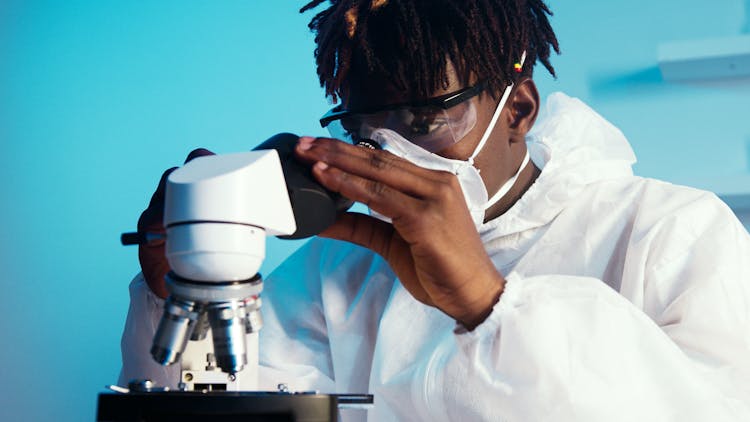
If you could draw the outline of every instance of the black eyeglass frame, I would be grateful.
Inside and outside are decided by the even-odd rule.
[[[472,86],[461,89],[455,92],[417,102],[406,102],[393,104],[370,109],[354,110],[344,110],[342,105],[338,105],[330,110],[319,120],[321,127],[326,128],[331,122],[346,118],[353,115],[362,114],[372,114],[404,108],[436,107],[445,110],[449,109],[478,95],[483,92],[487,85],[486,80]]]

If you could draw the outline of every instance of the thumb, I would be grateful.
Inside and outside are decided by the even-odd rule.
[[[371,250],[377,253],[387,259],[391,252],[391,245],[392,239],[395,233],[392,225],[365,214],[354,212],[347,212],[339,215],[337,219],[334,223],[319,234],[319,236],[329,238],[346,241],[353,243]]]
[[[392,225],[368,215],[352,212],[348,212],[340,215],[335,223],[322,232],[319,236],[350,242],[371,250],[384,258],[406,289],[419,301],[430,306],[434,305],[429,295],[421,285],[417,275],[414,260],[408,245],[395,230]]]

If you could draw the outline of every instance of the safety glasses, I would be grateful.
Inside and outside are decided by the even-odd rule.
[[[340,106],[334,107],[320,119],[321,126],[327,128],[332,137],[354,143],[369,137],[373,130],[381,128],[391,129],[415,144],[431,152],[437,152],[459,141],[475,127],[477,119],[476,103],[470,100],[480,94],[486,87],[486,83],[484,82],[444,95],[417,102],[393,104],[374,109],[356,110],[347,110]]]

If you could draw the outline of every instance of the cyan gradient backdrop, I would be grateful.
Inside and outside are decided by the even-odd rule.
[[[305,26],[312,14],[298,15],[299,1],[42,1],[0,0],[0,233],[1,306],[0,381],[0,420],[71,421],[94,420],[96,396],[106,383],[115,383],[119,367],[119,338],[128,305],[127,284],[138,269],[135,247],[118,246],[119,233],[132,230],[163,169],[180,164],[188,151],[201,145],[219,153],[246,150],[280,130],[322,136],[316,120],[329,106],[318,85],[312,59],[313,41]],[[734,35],[747,31],[748,0],[686,1],[637,0],[617,2],[585,1],[551,3],[564,55],[554,60],[559,76],[557,82],[537,69],[542,95],[560,89],[585,100],[622,128],[639,154],[638,173],[726,193],[749,193],[750,82],[743,80],[674,84],[663,82],[656,66],[656,45],[662,41]],[[271,241],[263,273],[267,273],[300,243]]]

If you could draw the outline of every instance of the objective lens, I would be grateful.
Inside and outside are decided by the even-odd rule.
[[[200,341],[205,339],[207,335],[208,331],[210,327],[208,320],[207,314],[205,312],[201,312],[195,324],[195,327],[190,338],[191,341]]]
[[[258,332],[262,329],[263,323],[262,316],[260,310],[261,305],[261,301],[260,297],[255,297],[245,301],[246,313],[246,319],[245,323],[246,327],[246,333],[248,334]]]
[[[186,346],[187,342],[190,338],[199,314],[196,303],[191,301],[183,300],[170,296],[165,303],[164,312],[156,332],[151,349],[151,353],[156,362],[163,365],[169,365],[179,360]]]
[[[225,372],[232,374],[240,372],[247,363],[245,332],[247,315],[244,303],[237,301],[219,302],[210,304],[207,311],[213,338],[214,352],[218,366]]]

